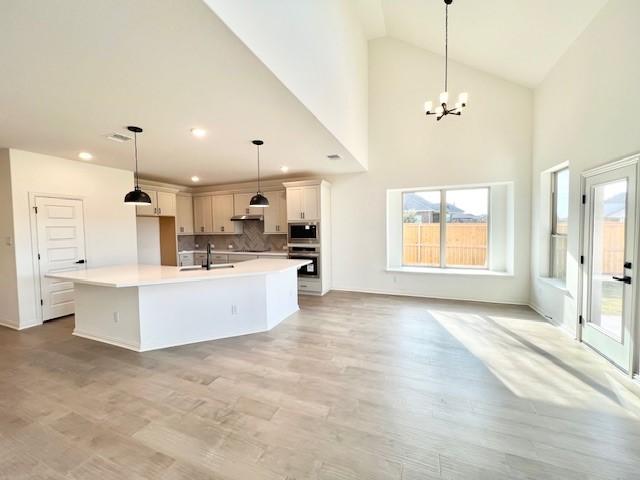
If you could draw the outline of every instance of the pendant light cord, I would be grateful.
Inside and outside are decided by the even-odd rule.
[[[134,132],[134,145],[135,165],[135,173],[136,185],[136,189],[139,189],[139,185],[138,164],[138,159],[137,138],[137,134],[138,133]]]
[[[446,4],[445,15],[445,87],[444,91],[447,92],[448,90],[448,9],[450,5]]]
[[[261,191],[260,172],[260,145],[256,145],[257,147],[257,153],[258,173],[258,193],[262,192]]]

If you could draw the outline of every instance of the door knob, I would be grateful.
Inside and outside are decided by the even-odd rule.
[[[629,276],[624,276],[620,277],[616,276],[613,276],[612,278],[617,281],[623,282],[623,283],[627,284],[631,284],[631,277]]]

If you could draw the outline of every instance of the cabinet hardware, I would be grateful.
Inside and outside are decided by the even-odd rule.
[[[183,233],[184,231],[184,227],[180,227],[180,232]]]
[[[221,226],[221,232],[222,232],[226,231],[224,230],[224,226]]]
[[[161,208],[158,208],[158,214],[161,214]]]

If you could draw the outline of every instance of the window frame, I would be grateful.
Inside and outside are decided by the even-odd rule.
[[[569,166],[564,166],[564,167],[551,171],[551,200],[550,204],[551,208],[550,215],[549,250],[548,276],[563,282],[566,282],[566,252],[565,255],[565,269],[564,278],[561,279],[555,276],[555,266],[554,268],[556,257],[555,240],[558,238],[563,238],[567,242],[568,232],[560,234],[557,230],[558,220],[557,212],[558,196],[558,175],[561,173],[566,171],[568,175],[570,175]],[[570,176],[569,178],[569,183],[567,186],[569,197],[570,195]]]
[[[439,192],[440,196],[439,229],[440,240],[439,244],[440,252],[440,258],[439,265],[413,265],[404,263],[404,252],[401,250],[401,267],[405,268],[453,270],[469,270],[490,271],[491,263],[491,185],[474,185],[472,186],[457,186],[427,189],[410,189],[401,191],[401,199],[400,206],[401,210],[400,221],[404,226],[404,195],[410,193]],[[450,266],[446,265],[446,232],[447,228],[446,195],[448,191],[460,191],[463,190],[487,190],[487,230],[486,263],[482,266]],[[400,248],[404,250],[404,228],[402,228],[402,235]]]

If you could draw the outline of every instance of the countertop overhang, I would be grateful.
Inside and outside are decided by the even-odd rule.
[[[211,280],[219,280],[247,276],[267,275],[273,273],[299,268],[310,263],[310,260],[288,259],[255,259],[234,264],[234,268],[223,268],[207,270],[180,270],[180,267],[135,264],[97,268],[46,275],[47,277],[70,281],[76,283],[81,284],[119,288],[204,281]]]

